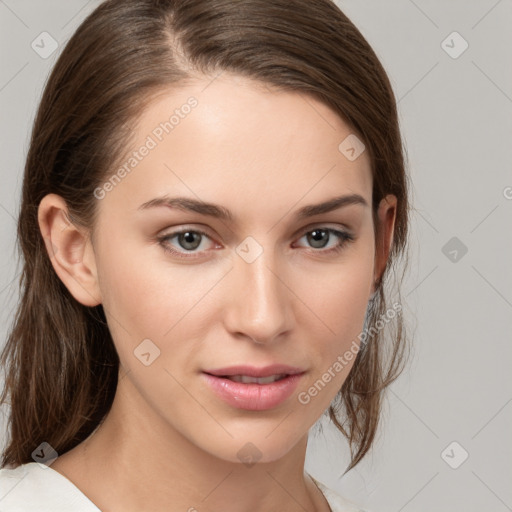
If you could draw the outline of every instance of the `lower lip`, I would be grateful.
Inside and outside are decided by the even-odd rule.
[[[233,381],[226,378],[219,377],[203,373],[204,378],[212,390],[225,402],[234,407],[247,410],[260,411],[274,408],[284,402],[295,390],[304,373],[290,375],[278,381],[267,384],[263,384],[251,383],[247,384]]]

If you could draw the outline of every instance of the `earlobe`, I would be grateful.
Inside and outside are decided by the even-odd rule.
[[[379,228],[378,231],[379,236],[376,242],[376,255],[375,266],[374,283],[379,283],[386,266],[393,241],[397,207],[397,200],[396,196],[390,194],[383,198],[379,204],[378,215]]]
[[[82,228],[77,226],[71,221],[66,203],[61,196],[54,194],[48,194],[41,200],[38,210],[38,219],[39,227],[45,243],[47,251],[54,269],[58,276],[69,291],[77,301],[86,306],[95,306],[101,303],[101,296],[97,277],[96,260],[88,232]]]

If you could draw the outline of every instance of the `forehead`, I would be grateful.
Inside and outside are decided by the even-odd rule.
[[[304,197],[306,203],[343,193],[359,193],[371,201],[371,170],[367,152],[363,151],[356,159],[347,158],[346,146],[355,133],[333,110],[311,96],[295,91],[280,91],[249,79],[225,73],[215,78],[198,79],[184,86],[163,91],[148,104],[135,123],[133,140],[123,165],[134,151],[139,153],[136,162],[128,163],[129,174],[113,192],[112,197],[124,190],[123,197],[140,204],[158,195],[179,193],[219,203],[229,203],[231,208],[275,202],[285,205],[295,204]]]

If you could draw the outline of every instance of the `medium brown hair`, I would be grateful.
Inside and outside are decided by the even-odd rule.
[[[20,282],[20,300],[0,363],[7,371],[0,403],[10,404],[9,437],[2,459],[2,466],[14,466],[33,461],[31,454],[41,442],[47,442],[61,455],[88,437],[110,410],[117,386],[119,361],[102,306],[87,307],[76,301],[54,272],[37,220],[38,205],[43,197],[52,192],[65,198],[72,223],[91,229],[95,224],[98,203],[93,191],[110,175],[126,151],[134,121],[155,94],[186,84],[189,79],[231,72],[286,91],[297,91],[319,100],[338,113],[364,143],[372,161],[374,230],[377,236],[377,206],[387,194],[397,195],[398,203],[393,242],[388,262],[366,316],[366,325],[371,328],[388,310],[384,286],[390,271],[406,250],[409,205],[407,179],[395,100],[388,77],[372,48],[351,21],[329,0],[108,0],[95,9],[83,22],[65,46],[47,81],[33,126],[25,169],[18,225],[18,242],[23,264]],[[383,329],[374,329],[358,351],[355,363],[328,412],[333,422],[349,441],[352,469],[370,449],[376,433],[381,411],[382,390],[402,372],[407,342],[400,313],[389,324],[395,331],[385,339]]]

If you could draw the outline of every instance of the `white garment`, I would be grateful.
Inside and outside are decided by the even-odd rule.
[[[4,468],[0,470],[0,512],[101,512],[73,483],[60,473],[54,470],[49,466],[35,462],[21,465],[14,469]],[[312,477],[312,478],[324,495],[330,506],[332,512],[365,512],[353,504],[346,500]]]

